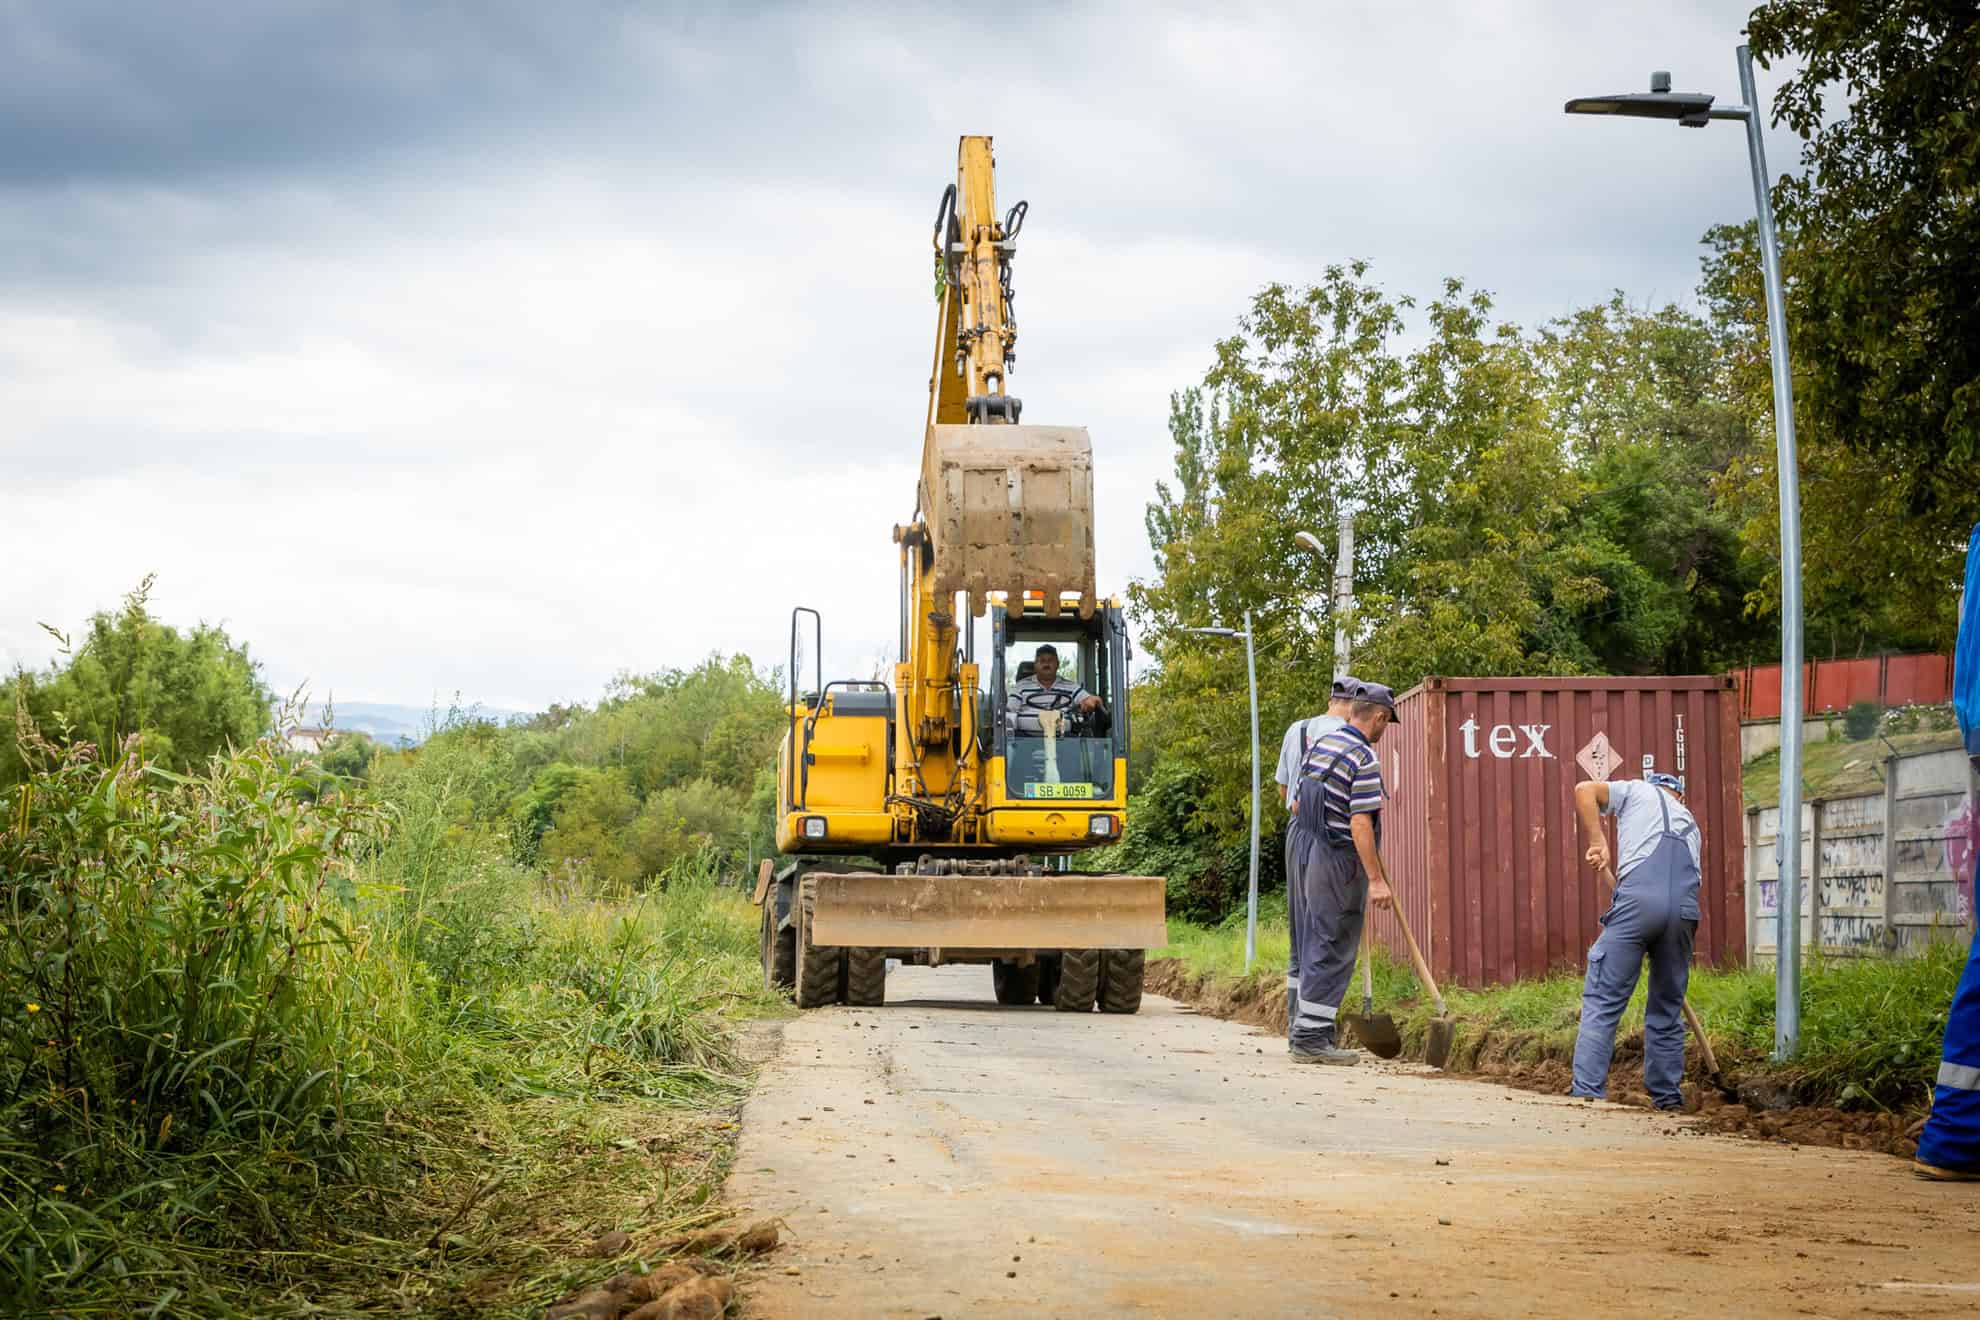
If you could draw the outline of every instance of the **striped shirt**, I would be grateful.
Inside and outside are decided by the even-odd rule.
[[[1323,834],[1338,843],[1351,837],[1350,817],[1355,814],[1379,813],[1385,795],[1376,752],[1364,734],[1352,725],[1343,725],[1311,746],[1301,772],[1301,785],[1295,810],[1303,827],[1316,836]]]

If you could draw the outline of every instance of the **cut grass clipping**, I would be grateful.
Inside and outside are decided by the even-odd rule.
[[[328,790],[272,740],[216,760],[202,776],[174,776],[143,765],[132,746],[104,760],[87,745],[32,744],[33,774],[0,802],[0,1312],[79,1315],[400,1314],[470,1305],[478,1314],[532,1314],[582,1280],[578,1248],[605,1229],[688,1230],[710,1221],[741,1078],[723,1012],[757,1003],[753,915],[744,897],[686,866],[645,897],[609,902],[548,894],[460,809],[460,792],[479,772],[469,742],[436,744],[377,798]]]

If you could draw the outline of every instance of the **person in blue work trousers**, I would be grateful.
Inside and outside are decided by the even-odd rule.
[[[1299,852],[1294,861],[1299,878],[1295,942],[1299,960],[1299,977],[1289,1038],[1289,1054],[1297,1063],[1353,1065],[1359,1054],[1337,1045],[1336,1014],[1352,978],[1366,903],[1387,907],[1394,899],[1378,850],[1384,789],[1375,749],[1395,715],[1395,698],[1386,686],[1361,682],[1353,688],[1346,724],[1310,746],[1295,793],[1295,815],[1300,825]]]
[[[1980,1182],[1980,938],[1977,934],[1949,1009],[1931,1109],[1916,1152],[1913,1170],[1919,1177],[1935,1181]],[[1976,555],[1980,555],[1980,528],[1975,531]],[[1980,773],[1980,757],[1973,757],[1972,768]],[[1975,891],[1980,893],[1980,874],[1977,870]]]
[[[1295,720],[1284,733],[1275,775],[1281,801],[1290,808],[1306,756],[1314,743],[1346,724],[1352,690],[1360,685],[1353,677],[1344,675],[1333,679],[1328,706],[1323,714]],[[1296,816],[1288,821],[1284,852],[1289,925],[1292,937],[1286,981],[1288,1032],[1295,1015],[1299,975],[1298,950],[1299,923],[1295,914],[1298,903],[1297,869],[1294,863],[1299,827]]]
[[[1604,1098],[1618,1021],[1632,996],[1646,955],[1651,963],[1645,1013],[1644,1082],[1656,1109],[1681,1110],[1684,1060],[1683,1004],[1699,916],[1700,842],[1698,825],[1684,802],[1684,783],[1678,776],[1653,772],[1640,781],[1582,781],[1575,788],[1576,812],[1587,847],[1585,858],[1602,877],[1620,876],[1599,937],[1589,951],[1580,1024],[1575,1047],[1571,1096]],[[1613,861],[1598,816],[1606,814],[1617,818],[1617,849]]]

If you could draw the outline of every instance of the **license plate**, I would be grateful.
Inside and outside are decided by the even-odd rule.
[[[1091,799],[1097,797],[1094,784],[1087,782],[1062,782],[1058,783],[1035,783],[1027,786],[1027,795],[1034,799]]]

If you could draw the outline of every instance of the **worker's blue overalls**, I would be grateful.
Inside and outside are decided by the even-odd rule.
[[[1919,1162],[1946,1170],[1980,1173],[1980,938],[1976,938],[1950,1007],[1943,1039],[1943,1051],[1930,1113],[1915,1155]]]
[[[1353,752],[1337,751],[1317,775],[1304,777],[1296,816],[1300,823],[1297,854],[1293,858],[1299,882],[1294,891],[1293,940],[1299,968],[1289,1038],[1292,1049],[1310,1051],[1336,1044],[1337,1011],[1352,979],[1359,944],[1369,882],[1350,833],[1333,831],[1326,821],[1325,783]],[[1381,827],[1379,811],[1372,821],[1378,846]]]
[[[1700,874],[1690,847],[1695,821],[1673,829],[1668,796],[1657,788],[1663,827],[1653,852],[1622,876],[1603,921],[1604,931],[1589,951],[1580,1025],[1574,1054],[1572,1095],[1604,1097],[1619,1020],[1634,991],[1645,954],[1651,961],[1645,1016],[1645,1084],[1654,1104],[1660,1108],[1680,1108],[1684,1057],[1683,1003],[1698,919]]]

